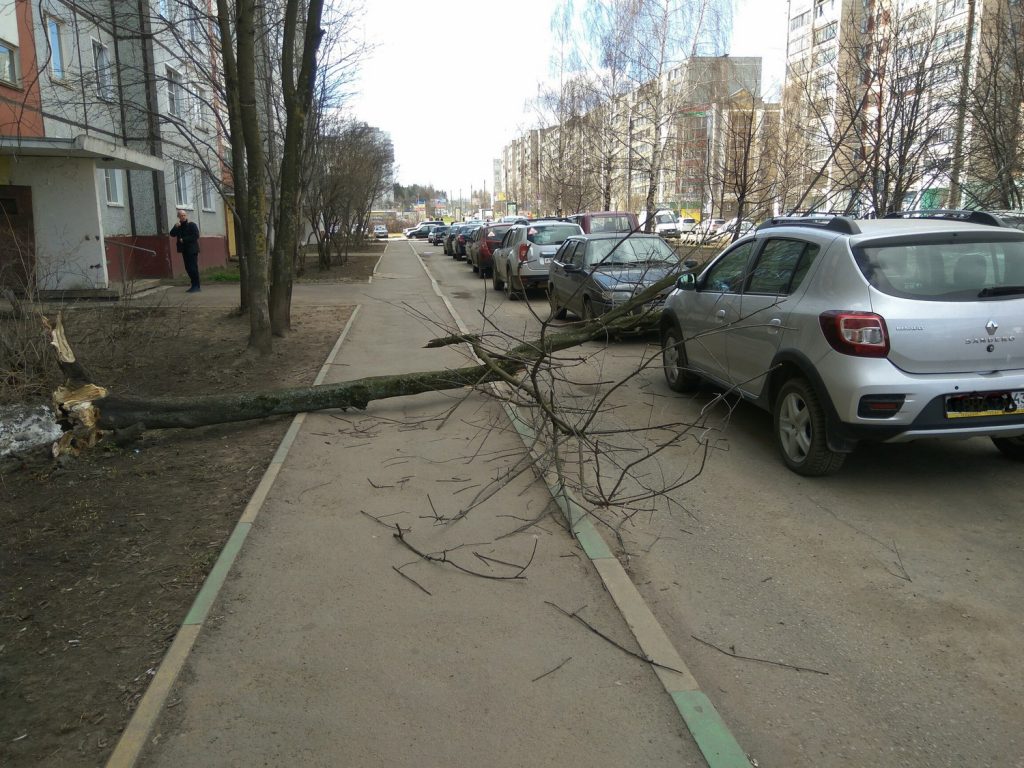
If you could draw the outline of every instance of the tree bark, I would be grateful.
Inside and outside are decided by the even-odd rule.
[[[298,224],[300,215],[302,150],[315,79],[317,51],[324,33],[321,27],[323,0],[310,0],[303,26],[304,34],[301,60],[297,75],[294,64],[295,41],[299,23],[299,0],[287,0],[283,44],[282,81],[286,115],[285,135],[280,174],[281,185],[277,225],[271,262],[272,278],[269,303],[272,334],[282,337],[290,327],[290,317],[294,256],[298,247]]]
[[[632,301],[601,317],[520,344],[508,351],[487,350],[476,336],[458,334],[429,341],[425,347],[434,348],[463,343],[470,344],[484,362],[477,366],[364,378],[336,384],[267,391],[175,397],[163,396],[142,397],[116,395],[84,379],[85,369],[78,364],[64,369],[73,386],[60,387],[54,394],[54,404],[67,433],[58,443],[55,452],[75,451],[94,444],[102,433],[132,428],[135,434],[143,429],[189,428],[328,409],[365,408],[375,400],[476,386],[500,380],[516,385],[518,373],[549,355],[595,339],[649,333],[657,328],[659,313],[632,314],[633,309],[653,299],[676,279],[670,275],[636,296]],[[45,325],[62,367],[74,359],[59,319],[55,326]]]
[[[250,327],[249,347],[261,354],[270,354],[272,347],[268,286],[268,264],[267,241],[263,223],[267,221],[265,195],[265,179],[261,117],[257,109],[256,69],[255,58],[256,26],[255,20],[257,11],[254,0],[237,0],[237,69],[239,81],[239,107],[246,151],[247,191],[247,221],[251,225],[243,228],[244,249],[247,260],[249,289],[248,296]]]

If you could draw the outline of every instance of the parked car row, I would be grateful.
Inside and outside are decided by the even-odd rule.
[[[442,241],[446,248],[463,238],[467,262],[481,278],[491,277],[493,287],[514,300],[532,288],[545,288],[552,319],[597,317],[616,308],[670,274],[681,274],[673,286],[634,311],[659,312],[662,361],[668,387],[684,392],[706,382],[740,396],[771,413],[774,438],[784,464],[799,475],[816,476],[834,473],[860,442],[904,442],[927,438],[987,436],[1005,457],[1024,461],[1024,212],[919,211],[884,219],[859,220],[842,217],[776,217],[756,228],[742,220],[716,222],[723,236],[738,227],[742,235],[697,273],[660,236],[621,232],[584,232],[596,219],[548,219],[499,223],[473,222],[450,227]]]

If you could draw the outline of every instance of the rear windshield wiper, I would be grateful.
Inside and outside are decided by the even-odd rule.
[[[984,287],[978,294],[978,298],[982,298],[998,296],[1020,295],[1024,295],[1024,286],[1007,285],[1007,286]]]

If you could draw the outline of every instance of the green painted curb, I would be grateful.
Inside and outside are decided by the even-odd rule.
[[[202,624],[248,534],[252,527],[251,523],[238,523],[224,547],[214,566],[196,597],[183,623],[185,625]]]
[[[690,732],[706,760],[709,768],[750,768],[751,765],[746,755],[707,696],[702,691],[679,691],[670,693]]]

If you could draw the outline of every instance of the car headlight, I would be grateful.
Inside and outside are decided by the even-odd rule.
[[[632,291],[622,290],[601,290],[600,295],[601,299],[607,303],[616,304],[624,303],[630,300],[634,297],[634,293]]]

